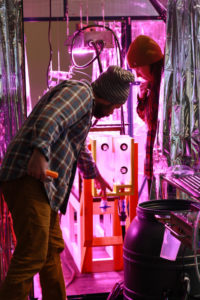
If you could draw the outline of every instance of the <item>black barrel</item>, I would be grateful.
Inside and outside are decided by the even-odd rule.
[[[200,285],[195,266],[193,251],[187,247],[182,242],[176,260],[172,261],[160,258],[160,253],[163,241],[164,225],[157,220],[156,215],[165,216],[169,216],[171,211],[182,212],[186,212],[191,210],[191,205],[192,201],[179,199],[172,200],[168,199],[166,200],[157,200],[144,202],[138,205],[137,210],[137,215],[133,220],[130,225],[125,236],[123,249],[124,269],[124,286],[123,297],[128,300],[132,299],[137,300],[158,300],[171,299],[176,300],[184,298],[186,288],[190,289],[190,295],[188,299],[200,299]],[[189,278],[190,284],[186,286],[187,278]],[[200,260],[198,254],[198,265]]]

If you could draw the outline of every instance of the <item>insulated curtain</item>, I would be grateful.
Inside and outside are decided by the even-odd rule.
[[[165,65],[164,104],[163,109],[164,113],[163,122],[163,154],[167,157],[169,166],[176,166],[185,165],[197,170],[199,170],[200,140],[200,51],[200,0],[169,0],[167,12],[167,27],[165,57]]]
[[[24,74],[24,62],[23,31],[23,17],[22,0],[0,0],[0,165],[5,154],[6,148],[10,141],[22,124],[26,117],[26,104]],[[12,228],[12,221],[1,193],[0,194],[0,283],[4,279],[15,244],[14,234]]]

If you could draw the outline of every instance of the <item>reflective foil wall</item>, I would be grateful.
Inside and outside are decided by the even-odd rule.
[[[4,155],[8,144],[19,128],[26,117],[26,109],[24,85],[24,76],[23,33],[22,10],[22,0],[15,0],[10,1],[6,0],[0,0],[0,165]],[[11,224],[12,222],[3,198],[0,193],[0,282],[4,279],[14,246],[14,237]]]
[[[0,73],[1,77],[0,84],[0,135],[0,162],[4,154],[7,145],[22,123],[26,115],[26,109],[24,93],[24,85],[23,81],[24,75],[23,40],[22,9],[22,0],[14,1],[0,0]]]
[[[165,76],[164,99],[163,144],[163,149],[164,153],[167,157],[170,166],[177,165],[187,165],[198,169],[199,162],[200,128],[200,39],[200,0],[169,0],[168,5],[167,28],[165,62]]]

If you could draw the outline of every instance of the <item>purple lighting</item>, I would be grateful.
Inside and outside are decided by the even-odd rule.
[[[76,48],[74,49],[74,53],[77,55],[83,55],[91,53],[92,54],[96,54],[94,53],[96,52],[88,47],[83,48],[85,47],[81,48]]]

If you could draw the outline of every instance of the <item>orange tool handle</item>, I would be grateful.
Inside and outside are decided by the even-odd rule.
[[[46,171],[46,175],[51,177],[54,178],[58,178],[58,172],[52,171],[47,169]]]

